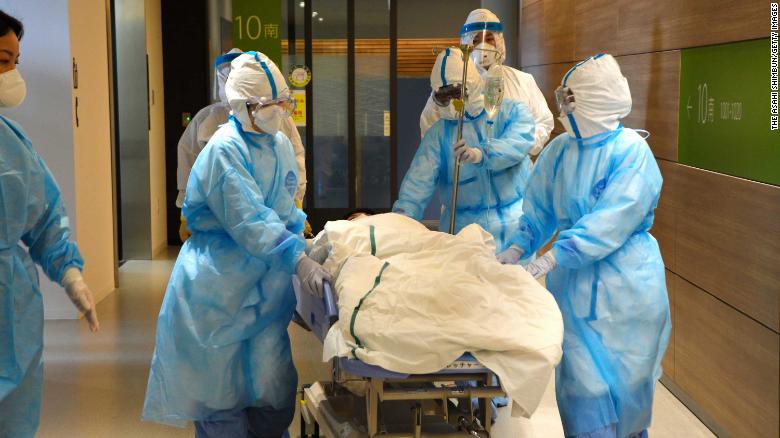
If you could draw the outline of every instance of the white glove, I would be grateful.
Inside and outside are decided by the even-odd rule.
[[[476,164],[481,162],[483,157],[482,151],[478,148],[471,147],[466,144],[465,140],[461,139],[461,140],[457,142],[452,145],[454,157],[459,158],[462,163],[474,163]]]
[[[532,275],[535,279],[539,279],[548,273],[556,268],[558,264],[552,252],[553,251],[547,251],[544,255],[530,263],[526,268],[526,271]]]
[[[518,245],[513,245],[506,250],[498,254],[497,257],[498,261],[502,264],[517,264],[523,255],[523,252]]]
[[[62,279],[62,285],[65,289],[68,296],[78,310],[85,315],[92,332],[97,332],[99,329],[99,323],[94,298],[92,292],[84,281],[82,274],[79,269],[72,267],[65,272]]]
[[[311,294],[322,298],[324,294],[324,281],[330,281],[330,274],[319,264],[306,255],[302,255],[299,259],[296,266],[296,272],[301,282]]]

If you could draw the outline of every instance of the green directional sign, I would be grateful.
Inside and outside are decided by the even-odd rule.
[[[245,51],[258,51],[266,54],[282,70],[281,59],[281,39],[282,25],[281,0],[233,0],[232,6],[233,20],[233,46]]]
[[[679,163],[775,185],[780,185],[780,131],[772,129],[770,57],[770,39],[762,39],[723,45],[684,49],[681,56],[679,122]]]

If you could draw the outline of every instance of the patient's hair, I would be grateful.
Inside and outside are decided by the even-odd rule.
[[[375,212],[369,209],[357,209],[352,211],[343,217],[343,220],[352,220],[356,218],[356,216],[363,215],[371,216],[376,214]]]

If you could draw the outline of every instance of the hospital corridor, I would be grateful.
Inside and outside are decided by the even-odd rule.
[[[425,0],[0,0],[0,438],[456,438],[637,438],[780,437],[780,3],[769,0]]]

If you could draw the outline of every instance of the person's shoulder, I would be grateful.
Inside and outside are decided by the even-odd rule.
[[[6,155],[6,153],[18,153],[21,151],[31,151],[32,147],[31,143],[27,135],[18,123],[7,117],[0,115],[0,135],[3,139],[0,142],[0,150],[4,151],[1,155]]]
[[[535,83],[534,77],[530,74],[510,66],[503,65],[502,69],[505,76],[511,76],[517,79],[522,83],[527,83],[531,82]]]

